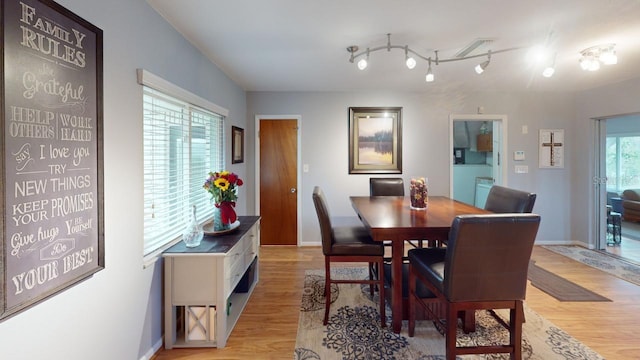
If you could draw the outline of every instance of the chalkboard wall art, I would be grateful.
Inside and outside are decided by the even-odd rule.
[[[45,0],[0,0],[2,23],[1,33],[3,53],[0,59],[2,68],[0,99],[2,133],[0,137],[2,180],[0,184],[0,224],[2,240],[0,244],[0,320],[4,320],[93,275],[104,267],[103,162],[102,124],[103,120],[103,36],[101,30],[53,1]]]

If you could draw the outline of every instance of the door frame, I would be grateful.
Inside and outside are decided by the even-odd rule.
[[[454,156],[453,152],[454,144],[454,134],[453,130],[454,121],[476,121],[480,122],[491,121],[495,130],[497,123],[499,127],[499,140],[500,144],[499,154],[493,154],[494,158],[499,155],[500,173],[500,179],[496,179],[494,170],[494,184],[505,186],[507,186],[508,165],[507,146],[507,122],[507,115],[499,114],[449,114],[449,168],[450,176],[449,197],[454,198],[454,165]]]
[[[627,113],[597,117],[591,118],[593,138],[593,166],[590,170],[593,186],[592,197],[590,201],[593,205],[589,222],[591,230],[589,234],[588,247],[600,250],[606,250],[607,246],[607,216],[606,211],[607,197],[606,152],[607,121],[622,118],[634,116],[640,116],[640,112]]]
[[[255,142],[254,146],[255,152],[255,178],[256,180],[254,185],[255,197],[255,213],[260,215],[260,130],[260,119],[271,120],[296,120],[296,124],[298,129],[297,134],[297,143],[296,166],[297,170],[296,181],[296,213],[297,211],[296,219],[297,225],[296,246],[300,246],[301,240],[301,224],[302,216],[301,212],[302,206],[302,200],[300,194],[300,190],[302,182],[302,176],[301,167],[302,159],[301,155],[302,137],[302,126],[301,115],[255,115]]]
[[[607,191],[606,186],[607,179],[606,174],[606,134],[607,136],[606,124],[607,118],[592,118],[593,132],[593,137],[595,153],[594,160],[594,174],[592,184],[593,186],[592,193],[594,205],[593,209],[594,211],[592,219],[592,230],[587,244],[589,248],[594,248],[598,250],[604,250],[606,247],[607,218],[606,213],[603,209],[607,203],[606,194]]]

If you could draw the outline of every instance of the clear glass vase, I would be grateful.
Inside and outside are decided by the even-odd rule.
[[[203,238],[204,234],[202,227],[198,223],[196,217],[196,206],[194,205],[192,211],[190,215],[190,220],[188,224],[183,233],[183,237],[182,238],[186,246],[190,248],[199,246]]]
[[[428,205],[428,179],[424,177],[412,177],[410,183],[410,208],[416,210],[425,210]]]

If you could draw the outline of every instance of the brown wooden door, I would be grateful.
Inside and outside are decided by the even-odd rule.
[[[260,143],[260,205],[261,227],[261,245],[297,245],[297,199],[298,195],[297,172],[297,119],[260,119],[259,139]]]

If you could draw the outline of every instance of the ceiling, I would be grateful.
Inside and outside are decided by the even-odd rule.
[[[640,0],[553,0],[519,1],[507,0],[467,0],[445,1],[423,0],[183,0],[147,0],[169,23],[246,91],[349,91],[380,90],[422,92],[466,90],[471,91],[578,91],[640,77]],[[423,56],[435,58],[435,49],[440,59],[452,58],[461,50],[478,38],[490,38],[494,41],[480,52],[516,47],[520,49],[492,55],[490,66],[479,76],[473,71],[474,66],[487,58],[477,58],[432,65],[436,81],[426,84],[427,62],[418,58],[416,69],[410,70],[404,65],[405,55],[402,49],[383,50],[371,53],[368,68],[361,72],[354,63],[350,63],[347,47],[357,45],[362,50],[386,45],[389,32],[392,45],[408,46]],[[579,67],[580,50],[604,43],[615,43],[619,64],[603,67],[597,72],[585,72]],[[552,78],[541,77],[542,65],[528,61],[529,48],[543,44],[556,53],[556,72]]]

